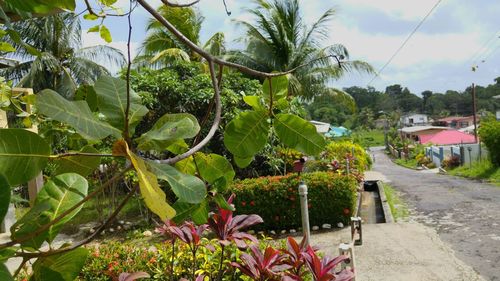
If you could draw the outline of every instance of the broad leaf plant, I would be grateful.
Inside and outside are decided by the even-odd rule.
[[[252,109],[240,113],[224,128],[224,144],[232,154],[234,163],[240,167],[246,167],[263,148],[273,133],[285,145],[309,155],[316,155],[324,148],[325,141],[312,124],[297,116],[287,113],[290,98],[288,75],[296,69],[282,73],[264,73],[214,57],[191,42],[144,0],[131,0],[130,10],[121,16],[131,16],[136,5],[142,6],[180,41],[201,57],[206,64],[212,79],[214,112],[208,111],[206,116],[214,114],[213,123],[205,136],[201,136],[199,122],[193,115],[185,113],[170,113],[159,118],[149,131],[134,139],[134,128],[149,111],[141,103],[140,98],[130,87],[129,78],[131,62],[129,57],[126,80],[107,76],[102,77],[93,85],[78,89],[74,100],[68,100],[59,93],[48,89],[36,93],[36,100],[24,101],[32,104],[36,110],[34,117],[39,120],[52,120],[65,124],[90,144],[77,151],[53,155],[48,141],[38,134],[24,129],[0,129],[0,222],[4,219],[8,208],[12,189],[33,179],[52,161],[58,164],[55,177],[47,178],[31,209],[10,228],[10,241],[0,244],[0,280],[14,280],[4,264],[10,258],[22,258],[22,265],[34,259],[32,280],[74,280],[83,264],[88,252],[81,246],[93,240],[113,220],[133,194],[139,191],[147,207],[163,221],[173,220],[179,222],[191,219],[198,224],[209,223],[216,224],[221,218],[209,217],[210,206],[215,203],[219,208],[231,210],[231,206],[222,196],[235,176],[231,162],[223,156],[205,153],[201,150],[211,139],[218,128],[222,111],[220,97],[224,79],[224,68],[231,68],[263,79],[261,95],[247,96],[243,99]],[[130,191],[119,206],[97,231],[81,241],[55,248],[51,245],[62,226],[78,213],[86,202],[122,178],[129,170],[134,170],[138,179],[138,186]],[[9,35],[16,43],[21,40],[11,28],[11,22],[32,17],[45,16],[63,11],[75,11],[76,0],[0,0],[0,20],[4,28],[0,32],[0,37]],[[106,41],[111,41],[111,34],[103,24],[106,17],[120,12],[113,6],[117,0],[83,0],[86,9],[85,20],[102,20],[91,30],[99,32]],[[107,182],[89,192],[88,175],[97,169],[103,157],[124,158],[122,169]],[[92,144],[105,139],[112,140],[111,154],[98,153]],[[165,159],[149,159],[145,157],[149,151],[161,152],[168,151],[176,156]],[[166,182],[178,199],[174,202],[168,202],[159,181]],[[198,1],[182,5],[163,0],[163,4],[173,9],[182,6],[195,5]],[[0,52],[14,51],[11,47],[0,42]],[[9,89],[2,80],[2,97],[6,97]],[[37,55],[36,50],[25,44],[25,48]],[[2,108],[6,109],[10,103],[1,103]],[[83,93],[87,98],[78,98]],[[50,247],[41,247],[46,242]]]

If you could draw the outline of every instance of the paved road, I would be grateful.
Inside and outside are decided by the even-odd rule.
[[[384,174],[394,187],[402,193],[405,200],[412,210],[411,218],[434,228],[442,240],[450,245],[458,258],[470,265],[486,279],[500,281],[500,188],[495,186],[455,177],[428,173],[404,168],[395,164],[380,150],[372,149],[372,154],[376,157],[373,170]]]

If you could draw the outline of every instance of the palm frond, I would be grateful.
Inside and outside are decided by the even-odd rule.
[[[126,64],[126,60],[124,55],[120,50],[113,47],[101,45],[86,47],[75,51],[74,56],[78,58],[84,58],[95,62],[99,62],[99,66],[100,65],[109,69],[116,68],[122,68]]]

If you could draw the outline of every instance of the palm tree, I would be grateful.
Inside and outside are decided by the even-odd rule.
[[[10,80],[14,80],[21,87],[33,88],[35,92],[48,88],[56,91],[68,98],[72,97],[78,85],[92,83],[102,75],[109,74],[108,70],[98,62],[114,67],[122,67],[125,62],[123,54],[117,49],[107,46],[82,47],[80,22],[77,16],[71,13],[62,13],[41,18],[35,18],[15,23],[14,28],[19,34],[21,39],[31,47],[26,48],[15,42],[10,42],[16,47],[15,58],[23,61],[19,65],[3,70],[1,75]]]
[[[300,68],[291,75],[289,92],[293,95],[299,95],[309,100],[314,96],[323,93],[326,89],[326,84],[332,80],[338,79],[347,72],[354,70],[368,72],[373,72],[372,67],[364,61],[349,61],[349,53],[343,45],[338,44],[323,46],[322,44],[328,37],[329,32],[327,24],[331,21],[335,12],[332,8],[328,10],[310,27],[305,26],[298,0],[253,0],[257,7],[246,10],[256,18],[255,22],[236,21],[246,29],[246,34],[241,40],[246,43],[246,49],[242,51],[236,51],[231,54],[230,59],[234,61],[255,69],[268,72],[275,71],[287,71],[302,65],[308,65]]]
[[[182,43],[173,35],[159,22],[155,18],[150,18],[146,28],[148,34],[141,45],[140,54],[135,60],[136,66],[141,66],[148,65],[154,67],[165,67],[169,62],[181,60],[186,61],[202,59]],[[195,9],[191,7],[177,8],[173,9],[163,5],[157,10],[161,15],[168,20],[191,41],[200,46],[200,32],[204,17]],[[219,32],[214,34],[202,47],[213,55],[220,56],[226,52],[224,34]]]

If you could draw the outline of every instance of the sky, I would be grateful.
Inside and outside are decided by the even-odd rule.
[[[323,45],[342,44],[349,50],[350,59],[366,61],[379,71],[437,2],[439,4],[410,39],[405,46],[375,80],[374,75],[353,73],[349,73],[344,77],[331,83],[332,87],[340,88],[354,86],[365,87],[369,85],[383,91],[387,85],[399,84],[410,89],[412,93],[419,94],[423,91],[443,92],[447,90],[462,91],[473,83],[484,86],[494,83],[493,79],[500,76],[500,5],[499,0],[352,0],[299,0],[306,23],[311,25],[329,8],[336,9],[336,16],[330,23],[330,35]],[[205,42],[214,32],[224,32],[229,48],[242,48],[241,44],[234,41],[244,35],[244,30],[235,25],[234,20],[252,21],[252,17],[244,10],[253,6],[252,1],[244,0],[225,0],[232,15],[226,16],[222,0],[201,0],[197,8],[205,18],[201,32],[201,41]],[[108,18],[105,23],[110,28],[114,40],[110,45],[126,52],[127,31],[128,28],[126,18]],[[132,48],[135,55],[145,35],[145,27],[149,14],[139,6],[132,15],[133,27]],[[85,46],[105,44],[98,34],[85,32],[96,22],[83,21],[83,40]],[[128,11],[128,0],[118,0],[117,5]],[[149,0],[150,4],[155,7],[160,6],[160,0]],[[477,66],[477,70],[472,72],[472,66]],[[81,11],[83,6],[76,10]],[[178,1],[184,3],[190,1]]]

